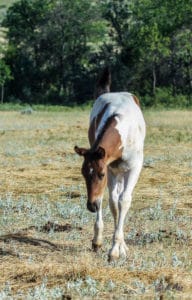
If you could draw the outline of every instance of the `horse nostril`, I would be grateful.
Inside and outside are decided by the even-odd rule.
[[[95,213],[98,209],[97,202],[92,203],[88,201],[87,202],[87,209],[91,212]]]

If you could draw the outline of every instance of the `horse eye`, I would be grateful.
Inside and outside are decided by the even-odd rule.
[[[102,180],[104,178],[105,174],[103,173],[99,173],[101,174],[98,174],[99,179]]]

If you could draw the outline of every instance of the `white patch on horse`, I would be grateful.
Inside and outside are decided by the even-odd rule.
[[[145,125],[142,114],[140,109],[134,100],[132,94],[125,92],[118,93],[106,93],[102,95],[96,100],[91,113],[90,120],[90,124],[93,120],[102,110],[106,104],[110,104],[107,109],[103,115],[99,125],[95,133],[95,140],[99,134],[102,130],[106,122],[111,115],[116,115],[115,119],[116,119],[117,123],[116,128],[120,135],[122,144],[120,148],[123,148],[123,159],[128,160],[133,149],[137,151],[141,149],[144,142],[145,130]]]
[[[95,133],[95,138],[97,138],[99,134],[102,130],[108,118],[115,114],[123,114],[123,112],[124,108],[128,105],[123,101],[126,99],[131,99],[132,102],[133,100],[132,95],[129,93],[125,93],[121,92],[123,93],[106,93],[100,96],[95,102],[91,113],[90,120],[90,125],[95,117],[96,118],[103,109],[106,104],[110,104],[103,115],[100,121],[100,123]]]
[[[89,175],[92,175],[94,170],[95,169],[91,168],[89,170]]]

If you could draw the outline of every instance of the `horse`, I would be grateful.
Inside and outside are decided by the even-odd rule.
[[[136,96],[127,92],[110,92],[111,76],[109,69],[107,67],[102,73],[96,85],[96,98],[90,116],[90,124],[88,132],[88,137],[90,145],[89,149],[76,146],[74,148],[75,152],[84,158],[81,171],[86,183],[87,193],[87,209],[91,212],[96,212],[96,220],[94,226],[94,236],[92,242],[92,247],[95,252],[102,246],[103,236],[102,202],[105,188],[108,186],[109,198],[109,204],[114,220],[114,230],[112,246],[108,254],[108,260],[111,261],[117,259],[121,256],[126,257],[128,253],[128,248],[124,239],[124,221],[131,204],[132,198],[132,193],[137,182],[143,165],[143,152],[146,129],[144,118],[140,106],[140,102]]]

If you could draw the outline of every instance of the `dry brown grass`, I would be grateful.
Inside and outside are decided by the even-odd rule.
[[[63,288],[63,299],[73,299],[87,297],[105,299],[117,299],[129,297],[140,297],[144,298],[161,297],[178,297],[178,299],[190,299],[192,291],[191,217],[192,213],[192,113],[188,111],[146,111],[145,116],[147,124],[147,134],[145,150],[145,165],[134,193],[133,201],[128,220],[125,226],[126,238],[130,251],[130,255],[127,260],[120,259],[117,263],[107,264],[107,252],[110,246],[113,227],[113,222],[107,206],[107,200],[104,201],[105,229],[104,235],[105,239],[103,250],[97,255],[90,250],[93,228],[94,216],[84,209],[85,188],[80,172],[81,159],[74,154],[73,149],[74,145],[87,146],[88,110],[82,111],[75,110],[67,112],[35,112],[30,115],[22,115],[18,112],[0,112],[0,194],[1,198],[0,207],[0,257],[1,264],[0,281],[0,289],[4,289],[7,284],[12,288],[11,294],[16,298],[19,290],[23,290],[23,295],[27,294],[30,288],[40,287],[45,277],[47,290],[57,286]],[[88,281],[89,277],[94,280],[97,292],[92,291]],[[50,221],[59,226],[51,228],[43,227]],[[79,280],[83,281],[78,291],[78,284]],[[71,211],[78,206],[80,211]],[[64,215],[69,206],[68,216]],[[24,295],[17,299],[25,299]],[[68,283],[73,283],[70,288]]]

